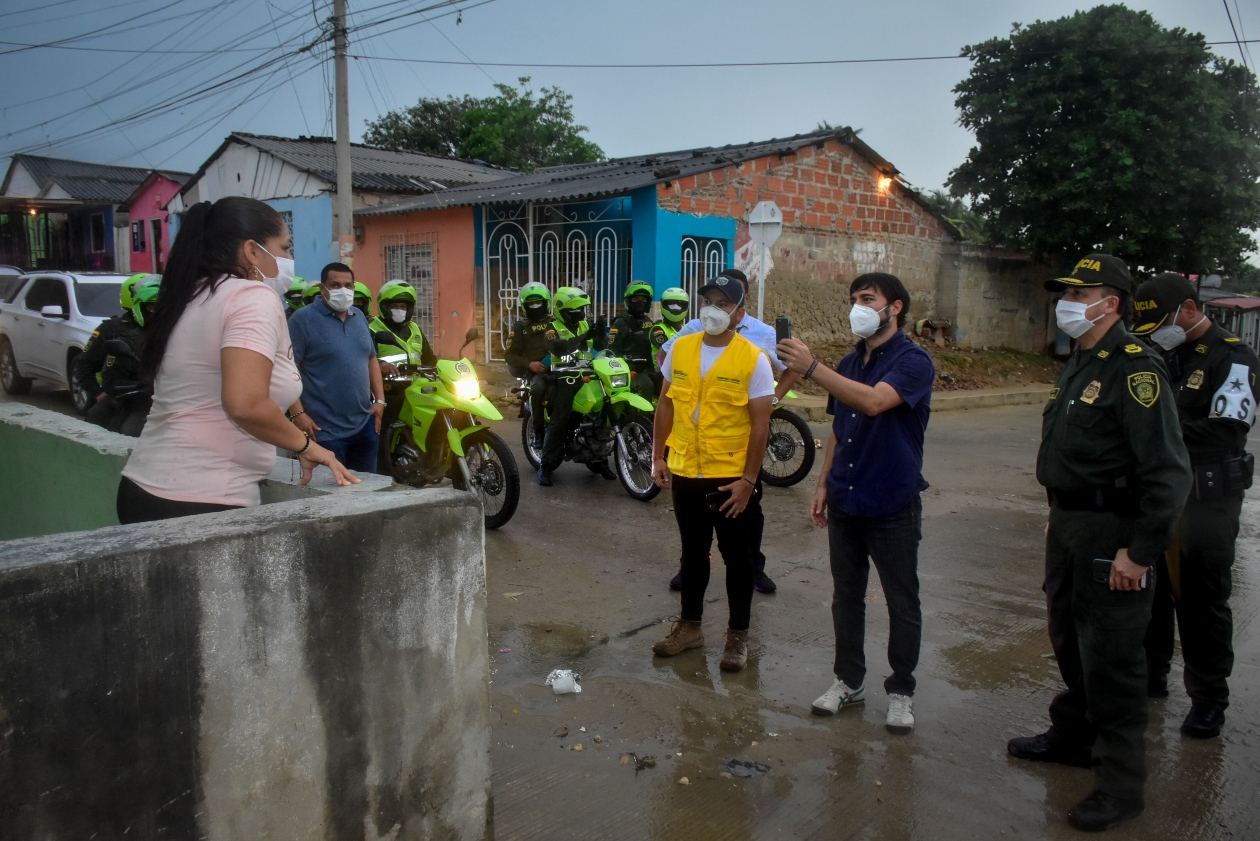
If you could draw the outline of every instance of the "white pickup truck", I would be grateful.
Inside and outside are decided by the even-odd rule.
[[[75,409],[81,414],[85,413],[95,397],[74,384],[72,375],[74,360],[102,320],[121,312],[119,300],[121,285],[127,276],[104,273],[41,271],[24,274],[10,285],[7,291],[0,290],[0,385],[8,394],[25,394],[35,378],[69,389]]]

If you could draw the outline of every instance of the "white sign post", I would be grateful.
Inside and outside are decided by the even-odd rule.
[[[759,264],[757,317],[759,321],[763,318],[764,296],[766,281],[766,250],[777,241],[782,231],[782,212],[773,201],[760,201],[752,211],[749,218],[750,240],[759,248]]]

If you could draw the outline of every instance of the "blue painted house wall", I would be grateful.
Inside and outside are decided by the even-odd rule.
[[[326,193],[313,198],[292,198],[266,200],[268,205],[283,213],[288,212],[292,217],[293,254],[296,275],[309,280],[316,280],[324,266],[333,261],[330,250],[329,233],[332,229],[332,197]]]
[[[659,208],[656,199],[656,186],[650,185],[632,193],[632,216],[635,278],[652,284],[658,300],[661,292],[666,288],[681,285],[682,243],[686,236],[723,241],[726,269],[733,266],[737,221],[728,217],[704,216],[677,213]]]

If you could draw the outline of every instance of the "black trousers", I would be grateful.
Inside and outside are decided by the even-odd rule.
[[[1150,678],[1167,678],[1174,649],[1174,628],[1179,626],[1184,666],[1184,685],[1193,702],[1226,708],[1229,702],[1228,681],[1235,657],[1232,646],[1232,612],[1229,601],[1232,590],[1232,572],[1243,494],[1235,491],[1215,500],[1199,501],[1192,492],[1179,521],[1173,544],[1158,565],[1151,620],[1144,640]]]
[[[559,467],[563,460],[565,439],[572,411],[574,397],[583,384],[582,380],[553,379],[548,410],[549,414],[542,454],[542,464],[549,470],[554,470]]]
[[[121,477],[116,505],[117,515],[120,523],[125,525],[237,509],[241,506],[175,501],[154,495],[146,491],[126,477]]]
[[[688,478],[675,475],[671,477],[672,499],[682,545],[682,619],[698,622],[703,618],[704,598],[710,576],[710,552],[715,532],[719,550],[726,568],[726,586],[729,609],[729,629],[734,630],[748,630],[750,622],[753,587],[753,569],[751,552],[754,520],[747,507],[738,517],[728,517],[726,512],[709,510],[708,495],[717,492],[719,487],[741,480],[728,478]],[[762,489],[759,481],[754,491],[754,498],[760,499]]]
[[[552,391],[552,377],[547,373],[537,373],[527,372],[527,376],[530,392],[529,402],[533,428],[536,434],[542,434],[546,427],[546,421],[545,408]]]
[[[152,401],[148,398],[127,400],[106,396],[89,407],[84,419],[88,422],[130,437],[139,437],[147,420]]]
[[[1055,696],[1049,708],[1053,735],[1074,746],[1091,747],[1097,788],[1120,798],[1141,798],[1146,777],[1145,732],[1147,721],[1147,666],[1143,643],[1151,615],[1154,588],[1135,591],[1111,590],[1108,583],[1093,580],[1093,559],[1114,558],[1118,550],[1129,545],[1133,530],[1133,518],[1108,512],[1066,511],[1052,506],[1047,539],[1045,581],[1050,638],[1066,689]]]
[[[876,567],[887,604],[890,630],[887,654],[892,673],[883,683],[887,693],[913,696],[916,685],[914,674],[920,655],[922,619],[917,568],[922,512],[921,498],[916,496],[912,502],[892,515],[877,517],[850,516],[833,510],[828,513],[830,564],[833,581],[832,612],[836,651],[834,674],[852,688],[863,687],[866,671],[864,644],[866,596],[871,563]]]

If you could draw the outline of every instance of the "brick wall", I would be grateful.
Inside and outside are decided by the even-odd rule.
[[[887,179],[868,160],[846,145],[831,139],[824,145],[806,147],[792,154],[770,156],[658,185],[658,206],[675,212],[734,217],[737,221],[736,264],[758,283],[759,263],[749,244],[747,218],[758,201],[772,200],[783,210],[783,234],[770,250],[770,269],[765,298],[765,318],[790,314],[795,334],[811,344],[836,345],[854,341],[848,327],[848,284],[859,274],[881,270],[899,276],[911,294],[910,322],[925,317],[947,318],[960,327],[956,335],[963,346],[998,345],[1040,351],[1045,345],[1044,295],[1032,288],[1031,263],[990,261],[987,250],[956,242],[944,226],[894,180]]]

